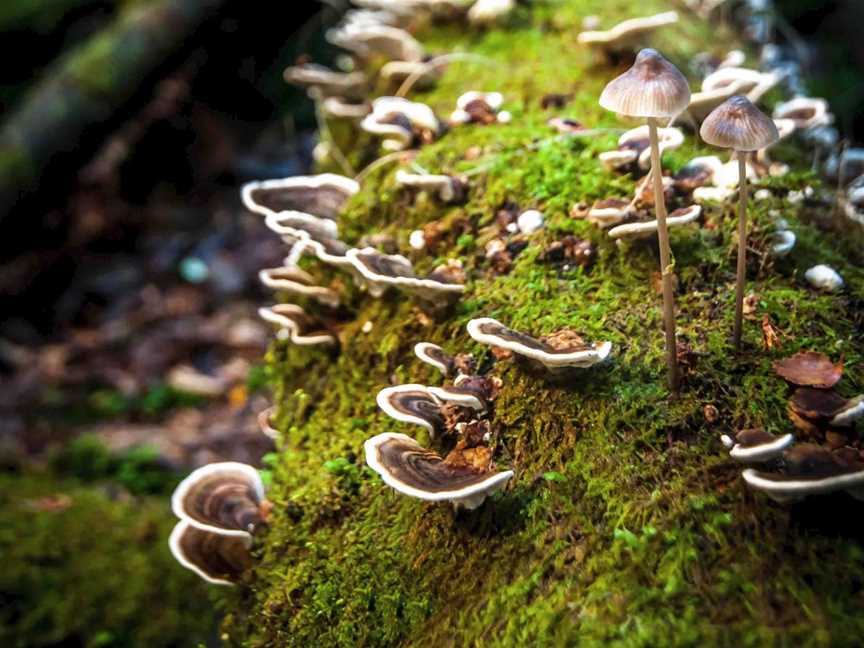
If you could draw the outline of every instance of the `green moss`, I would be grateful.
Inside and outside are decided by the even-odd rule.
[[[776,198],[751,202],[752,239],[748,289],[757,294],[758,314],[745,323],[745,352],[737,357],[730,351],[736,223],[731,206],[708,207],[703,228],[683,227],[671,233],[678,274],[678,327],[694,356],[681,395],[672,398],[665,387],[661,315],[652,277],[659,264],[651,241],[620,246],[568,211],[575,202],[632,195],[634,179],[603,172],[595,155],[615,142],[616,132],[585,139],[562,139],[552,134],[538,100],[547,92],[573,92],[573,101],[561,112],[593,127],[624,127],[595,103],[603,83],[617,72],[574,43],[582,17],[599,12],[607,25],[629,15],[630,1],[573,0],[520,7],[506,31],[472,32],[454,24],[421,32],[429,51],[468,51],[491,58],[492,64],[454,63],[434,90],[415,95],[446,115],[465,89],[500,90],[514,116],[512,125],[456,128],[418,154],[415,162],[431,172],[470,173],[471,189],[467,204],[448,208],[397,190],[391,164],[371,172],[344,217],[347,241],[380,229],[393,235],[404,252],[410,231],[434,219],[443,225],[443,241],[433,254],[416,260],[424,271],[443,258],[462,258],[470,278],[466,296],[447,313],[429,318],[402,294],[373,300],[347,285],[347,304],[354,317],[342,329],[339,355],[275,343],[269,355],[280,429],[285,431],[271,479],[275,511],[250,588],[241,592],[224,631],[239,645],[619,645],[854,645],[864,627],[859,611],[864,569],[857,516],[842,513],[853,504],[841,498],[784,508],[744,489],[718,438],[723,431],[761,425],[773,431],[786,430],[787,386],[773,375],[771,361],[802,348],[817,348],[845,358],[844,394],[862,391],[862,321],[857,309],[864,292],[859,251],[819,230],[813,212]],[[361,443],[373,434],[399,429],[428,440],[421,430],[395,423],[377,410],[374,393],[392,381],[438,383],[439,375],[413,357],[412,346],[425,339],[453,351],[470,350],[505,383],[495,406],[493,441],[498,463],[517,472],[507,489],[474,513],[459,513],[397,495],[364,466]],[[478,315],[497,317],[516,328],[542,335],[568,325],[591,339],[614,342],[613,362],[585,372],[564,386],[546,383],[511,362],[498,362],[465,334],[465,322]],[[542,209],[548,219],[506,275],[494,277],[482,255],[486,227],[504,202]],[[734,36],[684,15],[679,25],[660,34],[656,44],[681,67],[708,42],[735,45]],[[567,232],[593,240],[598,259],[592,268],[564,271],[537,261],[541,249]],[[813,294],[802,281],[803,270],[816,261],[831,263],[846,278],[849,291],[834,295]],[[800,237],[796,254],[774,261],[762,253],[778,208]],[[778,195],[818,181],[798,172],[767,182]],[[375,143],[363,137],[345,149],[359,167],[377,156]],[[759,328],[763,313],[782,334],[782,348],[764,351]],[[671,169],[709,150],[692,141],[666,158]],[[702,412],[707,403],[716,406],[721,418],[709,425]],[[643,2],[640,13],[667,8],[667,2]],[[785,152],[793,162],[800,152],[794,147]]]
[[[206,588],[197,576],[181,568],[171,556],[166,541],[174,522],[163,495],[158,498],[134,498],[116,487],[86,488],[73,480],[51,478],[42,474],[0,475],[0,550],[4,563],[0,573],[0,644],[11,647],[59,645],[103,646],[197,646],[214,628],[214,616]]]

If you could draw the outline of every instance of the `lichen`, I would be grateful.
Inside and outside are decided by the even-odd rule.
[[[471,173],[471,191],[466,205],[445,208],[397,189],[392,164],[370,172],[343,217],[347,241],[374,230],[392,234],[405,252],[410,231],[434,219],[445,229],[437,255],[464,260],[470,279],[465,297],[446,314],[429,318],[402,294],[372,300],[345,280],[352,319],[342,329],[339,355],[275,343],[269,354],[281,440],[272,478],[273,520],[256,540],[258,563],[247,585],[228,595],[224,632],[237,645],[449,645],[806,646],[855,645],[864,629],[860,613],[864,560],[856,504],[841,497],[784,508],[746,490],[718,440],[722,431],[760,425],[775,433],[791,429],[785,417],[786,385],[771,371],[771,360],[810,347],[846,359],[845,395],[861,392],[863,274],[853,245],[820,230],[819,211],[784,201],[786,191],[820,183],[802,170],[770,181],[774,198],[752,202],[752,240],[757,247],[771,233],[772,210],[780,210],[799,237],[795,253],[779,261],[752,255],[747,288],[758,296],[755,316],[745,321],[744,354],[731,353],[736,219],[731,205],[709,207],[703,227],[687,226],[671,232],[678,279],[678,332],[694,353],[679,396],[670,395],[665,386],[660,304],[652,278],[659,264],[651,241],[618,246],[593,226],[567,215],[574,202],[632,195],[634,179],[603,171],[595,155],[614,144],[615,133],[580,140],[561,138],[546,126],[539,98],[548,91],[575,95],[562,113],[598,128],[624,125],[595,105],[601,86],[617,72],[575,44],[581,18],[596,12],[609,24],[630,16],[631,1],[572,0],[521,5],[505,29],[477,33],[458,25],[429,27],[420,34],[429,52],[464,51],[488,57],[491,63],[454,62],[434,90],[411,95],[447,115],[459,94],[469,89],[502,91],[512,125],[458,127],[420,151],[415,162],[432,173]],[[381,431],[406,431],[428,442],[425,432],[390,421],[375,405],[375,392],[394,381],[438,383],[436,372],[413,357],[413,343],[426,340],[452,351],[469,350],[505,382],[494,415],[497,463],[517,473],[511,483],[476,512],[462,513],[397,495],[364,466],[361,443]],[[489,316],[529,333],[544,334],[566,326],[614,345],[612,361],[559,386],[547,383],[511,362],[499,361],[467,336],[464,324],[475,316]],[[483,259],[480,231],[506,201],[543,210],[547,221],[506,275],[494,276]],[[694,52],[739,44],[732,33],[683,14],[680,24],[659,34],[655,44],[683,69]],[[543,246],[569,232],[591,240],[599,251],[593,268],[564,271],[537,261]],[[848,282],[844,294],[816,294],[802,280],[803,271],[817,261],[833,264]],[[378,155],[373,141],[334,134],[358,169]],[[674,171],[696,154],[715,154],[690,136],[686,145],[664,157]],[[781,347],[765,351],[759,329],[764,314],[781,333]],[[778,155],[803,170],[801,149],[785,146]],[[721,418],[711,425],[702,414],[706,404],[715,405]],[[660,0],[640,3],[640,13],[667,8]],[[423,271],[442,260],[428,256],[416,262]],[[470,147],[480,147],[480,156],[464,159]]]

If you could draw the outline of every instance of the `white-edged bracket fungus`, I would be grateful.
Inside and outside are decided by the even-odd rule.
[[[750,100],[743,96],[735,95],[714,110],[704,121],[700,129],[700,135],[706,143],[723,148],[734,149],[738,160],[739,180],[739,212],[738,235],[739,239],[736,278],[735,315],[733,338],[735,349],[740,351],[743,316],[743,300],[745,284],[747,232],[746,214],[747,202],[747,166],[745,153],[763,148],[777,141],[779,134],[773,120],[760,111]]]
[[[438,369],[445,377],[451,375],[455,368],[455,358],[449,354],[441,347],[432,343],[427,342],[415,343],[414,350],[415,356],[423,362]]]
[[[679,70],[654,49],[644,49],[639,52],[632,67],[607,85],[602,92],[599,102],[602,107],[623,115],[646,119],[649,131],[651,154],[651,172],[654,184],[655,211],[658,223],[658,238],[663,294],[664,319],[669,388],[676,392],[679,384],[671,258],[666,221],[666,214],[658,132],[659,119],[669,120],[684,111],[690,102],[690,91],[686,80]]]
[[[468,334],[478,342],[510,351],[516,354],[541,363],[546,369],[554,373],[571,368],[588,368],[606,359],[611,351],[611,342],[593,343],[585,343],[573,336],[565,336],[559,333],[540,340],[508,328],[493,318],[484,317],[470,320],[467,325]]]
[[[721,440],[729,450],[729,454],[732,459],[742,463],[760,463],[770,461],[780,457],[787,448],[791,446],[794,441],[794,436],[788,433],[778,437],[760,428],[740,430],[734,438],[724,435]]]
[[[299,212],[319,218],[335,221],[339,212],[347,200],[359,191],[359,185],[355,180],[335,174],[326,173],[312,176],[296,176],[278,179],[249,182],[242,187],[241,199],[248,210],[266,216],[275,216],[285,212]]]
[[[515,0],[476,0],[468,12],[468,19],[471,24],[477,26],[489,26],[507,17],[514,9],[516,4]]]
[[[402,255],[385,255],[372,247],[362,248],[351,248],[346,254],[356,270],[370,284],[370,295],[379,296],[388,288],[392,286],[416,295],[432,304],[447,303],[464,292],[465,287],[463,283],[459,283],[461,271],[449,270],[450,266],[438,268],[425,278],[418,277],[414,271],[411,262]]]
[[[277,304],[272,306],[259,308],[258,312],[260,317],[278,328],[277,339],[288,340],[295,345],[302,346],[324,345],[331,346],[337,344],[337,338],[318,319],[306,313],[302,307],[292,304]]]
[[[674,10],[646,17],[630,19],[624,21],[605,31],[585,31],[580,33],[577,38],[578,42],[608,53],[624,52],[636,46],[652,33],[661,27],[673,24],[678,21],[678,15]]]
[[[427,387],[428,391],[440,401],[453,404],[457,406],[471,409],[481,411],[486,409],[485,399],[477,393],[479,391],[468,386],[455,385],[433,386]]]
[[[833,116],[829,111],[828,101],[820,98],[796,97],[788,101],[778,104],[773,111],[773,119],[791,119],[797,129],[803,130],[833,123]]]
[[[857,499],[864,499],[864,464],[857,452],[848,448],[842,448],[837,451],[830,451],[825,448],[810,444],[799,444],[784,452],[784,471],[780,473],[767,473],[748,468],[741,474],[749,487],[762,491],[776,501],[785,502],[800,500],[813,495],[827,494],[844,490]]]
[[[348,51],[360,58],[366,60],[379,57],[389,61],[422,61],[424,57],[424,50],[422,45],[408,32],[397,27],[379,24],[356,24],[348,23],[331,29],[326,32],[326,38],[330,43]]]
[[[674,175],[674,183],[676,188],[684,192],[691,192],[700,187],[714,184],[714,177],[725,166],[718,156],[700,156],[690,160]]]
[[[276,406],[270,406],[259,413],[257,417],[257,422],[262,433],[275,441],[281,437],[281,432],[273,426],[272,421],[273,416],[276,410]]]
[[[268,503],[265,498],[263,483],[257,470],[246,464],[235,462],[221,462],[207,465],[195,470],[179,484],[172,495],[171,504],[175,515],[195,527],[211,533],[248,538],[258,525],[265,520]]]
[[[339,294],[329,288],[317,285],[311,275],[298,267],[294,266],[286,266],[277,268],[267,268],[259,271],[259,278],[263,285],[274,290],[290,292],[312,298],[325,305],[335,309],[339,304]]]
[[[410,77],[414,77],[413,86],[419,89],[427,88],[440,79],[445,69],[444,65],[430,65],[424,61],[390,61],[381,68],[380,75],[387,83],[394,84],[403,82]]]
[[[632,202],[620,199],[609,198],[596,202],[587,212],[586,219],[599,227],[604,229],[618,224],[636,214],[636,211]]]
[[[496,472],[492,469],[480,470],[472,466],[447,461],[434,452],[423,447],[407,435],[392,433],[383,433],[367,440],[364,444],[366,464],[381,476],[386,484],[402,494],[431,502],[450,502],[457,510],[461,507],[470,510],[478,508],[488,496],[504,487],[514,474],[511,470]]]
[[[434,193],[443,203],[458,203],[464,201],[467,189],[467,184],[457,178],[448,175],[438,174],[422,174],[410,173],[401,169],[396,172],[395,179],[397,184],[419,190]]]
[[[608,231],[608,236],[613,239],[630,238],[640,238],[652,236],[658,232],[658,220],[652,220],[650,221],[636,222],[617,225]],[[701,206],[697,205],[690,206],[676,210],[669,214],[666,221],[667,227],[672,227],[679,226],[696,221],[701,216],[702,210]]]
[[[425,104],[411,101],[400,97],[385,96],[374,99],[371,113],[365,117],[361,123],[361,128],[368,133],[384,138],[382,144],[384,149],[394,151],[403,150],[415,143],[428,143],[437,138],[442,129],[442,125],[430,107]]]
[[[617,150],[602,152],[598,157],[603,165],[610,170],[616,170],[630,165],[637,162],[640,169],[647,170],[650,166],[651,154],[649,129],[646,124],[627,131],[619,137]],[[684,136],[681,130],[673,127],[658,129],[658,136],[661,157],[666,150],[673,150],[681,146],[684,142]]]
[[[169,539],[169,548],[175,559],[184,567],[194,572],[208,583],[231,586],[239,579],[243,572],[251,568],[252,562],[250,551],[251,537],[247,535],[241,537],[214,533],[195,527],[185,520],[181,520],[173,529]]]
[[[338,72],[314,63],[288,67],[283,74],[283,78],[289,83],[306,89],[315,91],[319,97],[340,97],[361,98],[365,94],[367,82],[366,76],[361,72]]]
[[[322,103],[322,109],[325,116],[336,119],[341,119],[362,120],[372,111],[371,104],[365,101],[355,101],[342,97],[326,97]]]
[[[503,102],[503,95],[498,92],[487,92],[469,91],[458,97],[456,110],[451,115],[448,122],[453,125],[473,123],[477,124],[508,123],[511,119],[510,112],[499,110]]]
[[[404,384],[385,388],[379,391],[376,397],[376,401],[380,409],[392,418],[398,421],[420,426],[427,430],[433,438],[443,430],[445,421],[441,411],[442,402],[435,397],[426,386],[419,384]]]
[[[703,81],[701,87],[702,93],[709,93],[736,88],[736,94],[746,95],[751,102],[756,103],[768,91],[774,87],[782,80],[782,76],[774,72],[762,72],[746,68],[727,67],[719,69],[706,77]]]

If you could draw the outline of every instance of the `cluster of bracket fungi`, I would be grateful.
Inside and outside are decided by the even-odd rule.
[[[691,93],[685,77],[656,51],[642,48],[632,68],[607,86],[599,101],[604,108],[646,121],[620,135],[615,149],[600,154],[599,161],[607,169],[640,178],[633,198],[613,197],[573,208],[571,215],[588,219],[617,240],[657,237],[660,252],[670,387],[677,388],[676,344],[668,228],[698,222],[709,205],[741,195],[736,335],[739,340],[748,182],[789,170],[768,156],[774,143],[797,134],[818,152],[830,149],[837,140],[826,101],[804,96],[794,67],[760,38],[767,71],[745,68],[745,54],[733,50],[722,61],[699,55],[691,67],[703,77],[699,92]],[[516,0],[353,0],[356,5],[326,37],[345,52],[338,71],[308,62],[285,70],[286,81],[306,88],[325,119],[350,119],[361,132],[380,139],[382,151],[398,152],[416,148],[445,136],[449,129],[511,122],[500,93],[471,91],[460,96],[449,119],[441,120],[429,106],[404,98],[411,88],[435,83],[456,53],[430,57],[408,29],[420,15],[487,25],[509,15]],[[298,263],[305,254],[342,273],[376,299],[392,288],[408,295],[430,312],[448,307],[466,291],[465,271],[455,259],[420,277],[407,257],[382,252],[372,245],[349,245],[340,238],[339,214],[361,187],[356,179],[330,173],[251,182],[242,188],[242,201],[289,247],[283,266],[260,271],[260,282],[282,295],[294,295],[308,306],[282,302],[260,309],[260,316],[275,327],[277,339],[299,346],[340,347],[339,330],[346,317],[341,280],[326,285]],[[449,382],[436,386],[409,384],[384,387],[377,395],[378,405],[391,419],[423,429],[441,453],[404,434],[385,432],[364,442],[366,463],[388,485],[404,495],[472,510],[510,481],[513,471],[495,469],[497,435],[494,403],[502,383],[467,354],[451,355],[435,344],[417,343],[416,357],[439,370]],[[762,466],[744,470],[746,484],[782,501],[841,489],[864,497],[864,455],[851,425],[864,413],[864,395],[846,400],[833,390],[843,371],[826,357],[807,352],[778,363],[776,369],[794,387],[788,415],[806,442],[796,444],[793,434],[778,436],[757,428],[721,438],[734,460]],[[180,520],[169,542],[177,561],[212,583],[231,584],[249,567],[252,533],[266,522],[269,509],[260,477],[252,467],[230,462],[201,467],[180,484],[171,503]],[[483,317],[469,321],[466,332],[477,342],[490,346],[497,362],[514,357],[528,369],[556,382],[605,361],[612,351],[610,342],[587,342],[570,329],[537,338],[513,330],[493,318]],[[614,63],[631,57],[655,31],[678,22],[676,12],[666,12],[600,30],[599,19],[589,18],[578,41]],[[485,242],[486,257],[496,272],[506,272],[530,235],[545,225],[541,211],[500,208],[493,236]],[[446,205],[464,202],[470,188],[465,178],[430,173],[416,166],[394,173],[396,184],[409,192],[425,192]],[[682,146],[685,128],[699,129],[705,142],[734,152],[727,162],[713,155],[694,158],[674,175],[662,175],[662,153]],[[590,243],[570,236],[544,250],[539,260],[588,266],[595,254]],[[784,83],[797,95],[766,116],[755,106],[769,89]],[[864,179],[863,175],[848,187],[844,204],[847,214],[864,222]],[[829,266],[808,269],[806,279],[818,289],[839,290],[844,282]],[[778,216],[771,251],[778,256],[791,252],[796,239],[787,222]],[[583,137],[595,132],[575,119],[559,116],[548,121],[561,137]],[[434,250],[437,234],[435,222],[410,234],[413,251]],[[841,179],[846,168],[864,167],[854,153],[838,159],[826,156]],[[685,0],[699,14],[709,15],[726,0]],[[262,432],[278,440],[271,407],[258,416]],[[400,84],[393,96],[369,97],[370,87]],[[565,96],[548,96],[549,106],[565,106]],[[332,155],[322,139],[315,157]],[[765,26],[755,21],[747,29],[761,35]],[[677,207],[667,216],[666,201]]]

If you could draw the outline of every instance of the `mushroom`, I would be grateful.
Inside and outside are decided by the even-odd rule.
[[[649,169],[651,156],[649,128],[646,124],[627,131],[618,138],[618,150],[599,153],[598,157],[603,165],[611,170],[618,169],[638,161],[639,168],[645,170]],[[681,146],[684,141],[684,136],[679,128],[659,128],[658,133],[660,152],[661,157],[666,150],[672,150]]]
[[[569,118],[558,117],[554,117],[547,120],[547,125],[551,127],[560,133],[566,135],[582,133],[588,131],[583,124],[577,120]]]
[[[773,120],[766,116],[746,97],[736,95],[717,108],[706,118],[701,127],[700,134],[704,141],[715,146],[734,149],[738,160],[739,180],[739,213],[738,236],[739,237],[735,302],[736,306],[733,336],[735,349],[740,350],[742,331],[744,289],[745,285],[747,224],[746,219],[747,195],[746,176],[747,172],[745,152],[754,151],[769,145],[778,139],[779,135]]]
[[[727,187],[697,187],[692,193],[694,201],[700,204],[707,203],[721,203],[726,201],[735,194],[735,189]]]
[[[440,371],[446,376],[452,375],[453,373],[462,374],[472,374],[476,368],[474,358],[469,354],[458,354],[455,356],[450,355],[439,346],[428,342],[421,342],[414,345],[414,353],[421,361],[434,367]]]
[[[261,411],[257,417],[257,422],[262,433],[266,436],[274,440],[278,440],[281,436],[281,433],[272,424],[272,418],[276,410],[276,406],[271,406]]]
[[[804,272],[804,276],[810,285],[817,289],[828,292],[835,292],[843,288],[844,283],[843,279],[836,270],[829,266],[824,264],[820,264],[810,268]]]
[[[830,389],[841,379],[843,372],[843,363],[834,364],[827,355],[813,351],[802,351],[794,355],[775,362],[773,366],[775,373],[794,385],[814,387],[820,389]]]
[[[504,18],[512,12],[515,7],[515,0],[476,0],[469,10],[468,15],[469,22],[473,25],[478,26],[488,26]]]
[[[864,395],[860,395],[850,399],[845,399],[834,391],[829,389],[821,389],[810,387],[799,387],[795,391],[787,406],[787,410],[790,420],[800,429],[814,435],[822,434],[828,427],[848,427],[864,414]]]
[[[403,150],[416,142],[427,143],[433,141],[441,132],[441,125],[431,108],[424,104],[410,101],[400,97],[380,97],[373,101],[373,110],[361,123],[361,128],[367,132],[384,138],[383,147],[388,150]]]
[[[690,99],[690,92],[686,80],[678,69],[653,49],[643,49],[637,56],[633,66],[626,72],[609,83],[604,89],[600,98],[600,106],[620,114],[647,119],[651,151],[651,171],[654,184],[655,209],[658,222],[658,235],[663,293],[664,317],[669,386],[673,391],[677,391],[679,380],[677,360],[671,257],[668,238],[658,133],[658,120],[674,117],[686,109]]]
[[[637,222],[619,225],[610,229],[608,233],[609,237],[613,239],[628,238],[640,238],[650,236],[654,234],[658,231],[658,220],[650,220],[652,221]],[[673,211],[666,220],[667,227],[677,226],[692,222],[696,220],[701,216],[702,208],[698,204]]]
[[[339,294],[328,288],[315,285],[315,280],[308,273],[296,266],[263,269],[259,273],[259,280],[266,286],[275,290],[286,291],[310,297],[329,307],[334,308],[339,305]]]
[[[625,220],[635,214],[635,208],[631,202],[624,200],[611,198],[595,202],[595,204],[587,211],[587,220],[592,223],[602,228],[613,226]]]
[[[376,57],[382,57],[389,61],[422,61],[424,57],[424,51],[422,45],[408,32],[400,28],[379,24],[356,24],[348,23],[326,31],[326,37],[329,42],[336,46],[349,51],[359,58],[367,60]]]
[[[786,102],[776,105],[773,114],[774,119],[789,119],[793,121],[796,128],[802,130],[824,125],[830,125],[833,121],[833,116],[828,109],[828,102],[822,98],[796,97]]]
[[[263,307],[258,310],[259,316],[266,321],[278,327],[277,339],[283,340],[287,339],[299,346],[324,345],[337,345],[337,338],[316,318],[307,314],[302,307],[292,304],[277,304],[270,307]]]
[[[688,115],[697,122],[701,122],[711,111],[736,94],[741,94],[748,86],[745,81],[735,80],[737,81],[708,90],[704,90],[692,94],[691,99],[685,114]]]
[[[171,505],[175,515],[195,527],[211,533],[248,538],[255,529],[266,517],[266,503],[263,484],[257,470],[246,464],[235,462],[220,462],[206,465],[195,470],[178,485],[172,496]]]
[[[174,527],[169,539],[170,551],[180,565],[192,571],[209,583],[220,585],[233,585],[252,564],[250,551],[251,539],[248,535],[241,537],[212,533],[193,526],[188,521],[182,520]]]
[[[794,247],[796,243],[796,235],[791,230],[779,229],[771,234],[770,252],[773,256],[780,257],[787,255]]]
[[[544,216],[542,212],[533,209],[522,212],[517,218],[515,226],[521,234],[531,234],[541,229],[544,223]]]
[[[404,384],[382,389],[377,394],[376,401],[380,409],[395,420],[421,426],[429,432],[433,437],[444,429],[444,418],[441,412],[441,401],[436,398],[426,386],[418,384]]]
[[[791,446],[794,441],[794,436],[788,433],[778,437],[760,428],[741,430],[736,434],[734,440],[725,434],[721,439],[724,445],[730,449],[729,456],[742,463],[757,463],[769,461],[781,456],[784,450]]]
[[[779,73],[769,72],[765,73],[746,68],[734,67],[721,68],[709,75],[703,80],[701,88],[703,94],[736,86],[738,94],[746,94],[748,99],[755,104],[769,90],[778,84],[782,77]]]
[[[811,495],[825,494],[845,490],[858,500],[864,496],[864,465],[858,453],[844,448],[833,452],[819,446],[808,444],[800,444],[791,448],[784,453],[785,468],[783,473],[769,473],[748,469],[741,474],[750,487],[764,492],[776,501],[785,502],[799,500]]]
[[[280,179],[249,182],[243,186],[241,195],[244,205],[251,211],[266,216],[275,216],[283,212],[301,212],[311,216],[335,221],[339,212],[347,200],[359,191],[359,184],[353,179],[330,173],[310,176],[296,176]]]
[[[304,233],[315,239],[338,239],[338,226],[336,221],[297,211],[285,211],[279,213],[266,216],[265,225],[272,231],[281,236],[288,236],[298,239],[302,239]]]
[[[465,200],[467,192],[467,184],[457,178],[447,175],[421,174],[409,173],[401,169],[396,172],[395,181],[400,185],[434,193],[445,203],[459,203]]]
[[[577,38],[579,43],[597,48],[608,53],[615,53],[625,51],[632,47],[636,43],[642,40],[660,27],[676,23],[678,19],[677,12],[670,11],[646,17],[625,20],[606,31],[585,31],[580,33]]]
[[[458,282],[460,272],[447,266],[438,268],[425,278],[418,277],[414,271],[411,262],[402,255],[386,255],[370,247],[361,249],[351,248],[346,254],[353,266],[370,285],[370,295],[380,296],[388,286],[392,286],[417,295],[423,299],[435,303],[445,301],[464,292],[465,286]]]
[[[495,472],[491,465],[484,470],[462,462],[450,461],[423,447],[406,435],[393,433],[384,433],[367,440],[364,444],[367,465],[381,476],[385,483],[402,494],[428,501],[441,502],[450,501],[457,510],[461,507],[471,510],[478,508],[488,496],[504,487],[514,474],[511,470]]]
[[[469,387],[461,387],[457,385],[446,385],[439,387],[431,386],[427,388],[430,394],[442,402],[452,403],[457,406],[480,411],[487,409],[483,398],[477,395],[476,390]]]
[[[421,88],[430,86],[440,78],[445,68],[443,65],[430,65],[424,61],[391,61],[382,66],[380,73],[381,78],[390,84],[394,84],[403,82],[410,77],[416,77],[416,81],[413,81],[414,87]]]
[[[707,185],[713,184],[715,175],[722,169],[723,163],[718,156],[700,156],[691,160],[675,174],[674,179],[675,186],[682,191],[689,192],[699,187]]]
[[[510,113],[506,111],[499,111],[503,101],[503,95],[498,92],[486,92],[470,91],[461,95],[457,100],[457,108],[451,115],[449,121],[452,125],[475,123],[479,124],[506,123],[510,121],[511,117]]]
[[[540,363],[550,372],[555,373],[572,368],[588,368],[606,359],[611,351],[611,342],[593,343],[586,343],[566,330],[538,339],[508,328],[493,318],[483,317],[468,321],[467,330],[470,336],[477,341],[498,348],[505,349]]]
[[[361,72],[354,72],[346,73],[334,71],[326,67],[312,63],[308,63],[303,65],[287,67],[282,76],[288,83],[308,89],[314,89],[320,97],[332,97],[336,96],[358,98],[363,97],[366,91],[366,76]]]
[[[324,115],[333,118],[358,120],[362,119],[371,112],[371,105],[365,101],[354,101],[341,97],[326,97],[322,103],[322,108]]]

